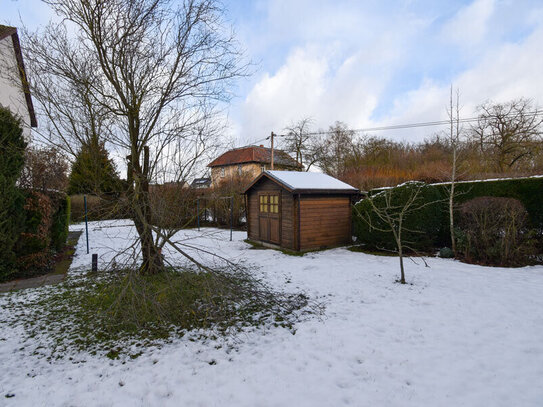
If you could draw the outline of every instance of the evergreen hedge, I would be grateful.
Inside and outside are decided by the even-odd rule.
[[[27,277],[40,274],[49,270],[52,261],[51,236],[51,232],[53,220],[53,203],[51,198],[39,192],[28,190],[24,191],[25,197],[24,213],[25,217],[24,227],[19,236],[16,246],[18,272],[16,277]]]
[[[46,193],[26,189],[23,193],[25,200],[23,213],[24,217],[24,222],[19,232],[15,250],[17,256],[16,265],[16,273],[11,277],[29,277],[49,272],[53,264],[53,257],[56,252],[60,252],[64,248],[67,239],[70,214],[70,198],[57,192]]]
[[[23,212],[24,198],[16,186],[16,182],[20,175],[24,165],[24,151],[26,147],[21,122],[7,109],[0,106],[0,280],[6,279],[15,272],[15,261],[16,257],[13,249],[19,235],[23,220]]]
[[[444,233],[443,217],[441,204],[437,204],[428,205],[406,215],[404,219],[403,238],[404,243],[412,249],[419,251],[429,251],[438,244]],[[353,218],[354,222],[353,231],[358,243],[363,244],[372,249],[396,251],[396,245],[392,233],[378,230],[389,228],[375,213],[369,200],[365,199],[355,205]],[[442,199],[439,191],[421,182],[410,182],[397,187],[385,190],[372,191],[374,204],[379,208],[385,205],[385,194],[390,194],[390,203],[393,208],[389,213],[399,211],[411,195],[414,188],[420,188],[418,196],[413,206],[417,207],[426,202],[434,202]]]
[[[543,232],[543,177],[524,178],[481,181],[456,182],[455,206],[457,208],[463,203],[478,197],[486,196],[512,198],[519,200],[527,210],[529,219],[529,228],[535,230],[541,239]],[[414,234],[424,234],[424,237],[409,236],[408,239],[414,241],[412,247],[417,250],[424,251],[434,248],[450,246],[449,217],[448,210],[448,191],[451,185],[444,183],[428,185],[421,190],[420,198],[428,202],[440,201],[408,216],[408,228],[418,231]],[[355,205],[353,215],[354,227],[353,231],[358,243],[364,244],[371,248],[384,248],[388,249],[392,247],[393,239],[390,234],[370,230],[360,215],[371,209],[369,203],[363,200]],[[385,189],[379,188],[368,192],[371,197]],[[400,190],[406,186],[397,186],[393,190]]]

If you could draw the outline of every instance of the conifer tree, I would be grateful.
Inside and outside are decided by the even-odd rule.
[[[83,144],[76,157],[69,179],[68,193],[73,194],[92,193],[96,194],[101,193],[111,193],[119,191],[120,187],[120,180],[116,170],[114,162],[110,158],[104,142],[99,140],[98,135],[90,136],[88,143]]]

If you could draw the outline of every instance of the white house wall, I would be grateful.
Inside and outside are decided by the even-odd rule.
[[[22,119],[23,125],[23,133],[25,140],[30,141],[30,116],[22,86],[17,64],[16,57],[13,45],[12,37],[8,36],[0,41],[0,105],[9,108],[11,112],[17,115]]]

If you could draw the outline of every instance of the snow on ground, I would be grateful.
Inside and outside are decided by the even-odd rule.
[[[407,279],[414,284],[404,286],[394,283],[398,273],[397,259],[351,252],[345,249],[336,249],[294,257],[272,250],[252,250],[244,241],[246,233],[234,232],[234,242],[229,242],[229,231],[213,229],[181,231],[189,243],[258,266],[257,273],[278,288],[290,291],[303,291],[326,302],[325,315],[298,324],[295,335],[285,329],[258,330],[243,335],[235,348],[219,346],[222,341],[193,342],[182,338],[125,363],[96,356],[85,355],[86,363],[75,364],[67,360],[49,362],[21,352],[20,332],[16,328],[0,327],[0,405],[13,406],[376,406],[543,406],[543,266],[517,269],[485,268],[437,258],[428,259],[429,267],[407,261]],[[133,229],[128,221],[90,223],[90,249],[103,255],[101,262],[110,260],[109,248],[123,247]],[[78,244],[72,272],[90,265],[84,234]],[[0,296],[0,313],[7,312],[2,306],[4,296]],[[3,398],[6,393],[16,394],[13,398]]]

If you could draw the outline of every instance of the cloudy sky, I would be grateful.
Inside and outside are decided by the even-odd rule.
[[[468,117],[475,115],[475,107],[486,100],[505,101],[521,97],[531,98],[543,108],[543,4],[542,0],[402,1],[309,0],[225,1],[227,15],[248,58],[256,64],[254,74],[239,83],[236,96],[229,108],[230,131],[237,145],[260,141],[272,131],[279,132],[290,123],[303,117],[313,117],[315,128],[325,128],[339,119],[355,129],[445,119],[450,84],[460,89],[463,116]],[[21,18],[30,28],[45,23],[49,17],[48,9],[37,0],[0,0],[0,20],[18,26]],[[424,128],[378,133],[383,136],[411,141],[419,140],[439,129]]]

